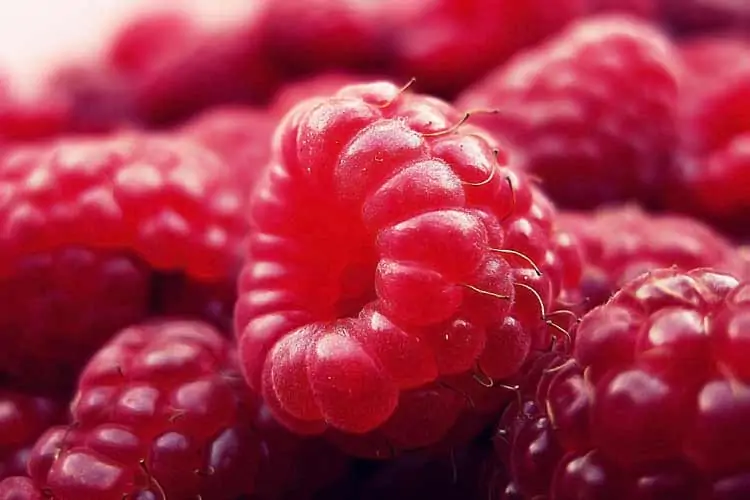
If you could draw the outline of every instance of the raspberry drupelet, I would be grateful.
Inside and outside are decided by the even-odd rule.
[[[647,271],[674,266],[684,271],[700,267],[709,267],[741,277],[745,277],[747,266],[736,246],[709,226],[690,217],[670,214],[648,214],[636,206],[629,206],[605,208],[592,212],[561,212],[558,218],[560,227],[576,238],[583,252],[584,269],[580,287],[581,304],[587,310],[602,304],[624,284]]]
[[[631,200],[658,205],[668,183],[677,139],[678,90],[681,71],[677,54],[668,38],[656,27],[632,17],[611,14],[595,16],[573,23],[555,37],[527,51],[520,53],[462,94],[457,102],[464,108],[497,109],[495,114],[477,117],[477,123],[516,146],[528,171],[541,178],[546,193],[562,207],[588,209],[604,203]]]
[[[16,149],[5,155],[0,163],[0,336],[4,347],[0,353],[0,370],[18,383],[45,389],[52,385],[72,385],[83,362],[117,330],[149,316],[169,312],[207,318],[218,323],[228,323],[246,225],[243,219],[243,193],[231,168],[206,150],[185,139],[133,135],[96,139],[65,139],[53,143]]]
[[[193,321],[157,320],[125,328],[90,360],[82,372],[71,408],[72,425],[51,427],[37,442],[30,456],[28,471],[36,486],[57,500],[120,500],[124,498],[196,498],[233,500],[244,493],[251,493],[260,458],[260,438],[251,426],[258,404],[246,388],[237,367],[235,353],[230,342],[207,324]]]
[[[577,283],[581,268],[557,242],[553,207],[524,174],[507,165],[504,151],[492,147],[484,132],[464,123],[466,117],[441,100],[406,92],[387,82],[347,86],[330,98],[304,101],[287,115],[276,131],[274,157],[252,203],[248,261],[241,275],[235,321],[244,373],[252,388],[261,393],[279,420],[297,432],[315,434],[329,429],[349,435],[379,431],[401,437],[406,448],[416,439],[421,447],[436,441],[449,425],[440,420],[456,418],[453,400],[462,396],[442,383],[450,376],[491,380],[513,375],[531,348],[548,345],[555,333],[545,312],[562,289]],[[420,418],[431,422],[424,432],[406,434],[408,426],[419,428]]]
[[[719,500],[749,498],[750,486],[750,433],[746,427],[750,414],[750,387],[748,325],[750,306],[750,283],[741,283],[732,276],[703,268],[685,273],[674,269],[656,270],[639,277],[624,286],[608,303],[588,312],[579,325],[572,357],[559,353],[543,354],[528,369],[526,382],[521,391],[523,406],[514,403],[503,418],[496,439],[497,451],[509,466],[511,480],[501,499],[596,499],[629,500],[654,499]]]
[[[37,438],[51,426],[65,422],[66,404],[62,397],[49,397],[33,395],[10,389],[0,389],[0,479],[25,473],[29,454]]]

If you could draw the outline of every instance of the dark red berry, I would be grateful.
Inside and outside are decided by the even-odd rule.
[[[542,356],[530,367],[528,383],[521,391],[524,406],[513,405],[503,418],[497,439],[499,453],[509,462],[511,486],[522,498],[557,499],[686,499],[715,500],[750,496],[750,484],[743,478],[750,465],[750,437],[745,424],[750,415],[750,374],[746,368],[749,353],[745,321],[750,303],[750,285],[740,284],[734,277],[704,268],[685,273],[674,269],[655,270],[626,284],[608,303],[589,312],[580,323],[572,356],[561,353]]]
[[[255,403],[241,382],[230,343],[207,324],[184,321],[157,321],[126,328],[93,357],[82,372],[77,392],[71,406],[72,425],[50,428],[37,442],[30,458],[28,470],[37,485],[59,500],[143,498],[189,498],[236,499],[241,493],[251,493],[260,457],[260,439],[251,426],[256,410]]]
[[[677,55],[667,37],[654,26],[627,16],[603,15],[580,20],[547,42],[520,54],[465,92],[458,102],[466,109],[493,110],[477,115],[477,122],[515,145],[528,170],[542,179],[544,190],[563,207],[590,208],[605,202],[633,199],[653,204],[658,202],[669,185],[670,166],[677,142],[677,110],[680,69]]]
[[[195,301],[198,309],[177,311],[163,304],[173,303],[173,294],[188,298],[181,288],[173,286],[175,274],[200,290],[233,286],[245,230],[242,189],[231,166],[221,162],[214,154],[189,141],[172,138],[126,135],[103,139],[65,139],[51,144],[13,150],[0,161],[0,333],[4,347],[0,355],[0,370],[29,385],[71,384],[82,363],[117,330],[148,316],[165,312],[184,312],[196,316],[204,314],[203,298]]]
[[[316,434],[330,428],[352,434],[387,433],[404,448],[438,441],[467,403],[458,392],[444,386],[446,376],[473,374],[487,379],[510,376],[531,348],[548,345],[554,329],[548,329],[544,317],[561,289],[563,277],[551,271],[556,258],[554,210],[524,175],[506,165],[503,151],[494,152],[483,132],[470,126],[459,127],[462,115],[441,100],[403,92],[390,83],[344,87],[332,98],[308,101],[292,110],[276,131],[275,157],[253,200],[249,259],[240,279],[240,295],[235,318],[243,367],[251,387],[261,392],[277,418],[296,432]],[[413,415],[399,401],[412,395],[418,412]],[[422,417],[431,423],[420,427]]]

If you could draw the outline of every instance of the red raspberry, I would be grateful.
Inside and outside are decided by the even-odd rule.
[[[557,31],[570,21],[585,13],[587,0],[558,0],[552,9],[547,0],[432,0],[417,2],[390,0],[386,5],[386,23],[390,23],[390,37],[397,73],[405,78],[416,77],[419,90],[447,96],[453,96],[520,49],[534,44]]]
[[[184,321],[158,321],[130,327],[122,331],[91,359],[81,374],[77,393],[71,406],[72,426],[51,428],[37,442],[29,461],[29,473],[38,486],[59,500],[143,498],[191,498],[234,499],[243,493],[251,492],[259,460],[260,442],[251,425],[256,405],[243,388],[231,344],[205,323]]]
[[[32,447],[39,436],[51,426],[63,422],[64,410],[65,406],[59,398],[35,396],[7,389],[0,389],[0,479],[25,473],[29,454]]]
[[[216,26],[205,25],[198,17],[186,12],[166,12],[150,13],[134,20],[115,36],[108,52],[108,59],[100,64],[126,82],[123,91],[131,93],[136,116],[148,124],[161,125],[178,122],[198,111],[217,104],[244,102],[259,102],[267,99],[276,82],[276,75],[261,50],[259,29],[263,19],[262,10],[252,8],[251,12],[238,12],[235,16],[227,15],[231,20]]]
[[[679,68],[676,62],[677,57],[668,39],[654,27],[633,18],[610,15],[592,17],[574,24],[550,41],[518,56],[466,92],[459,100],[460,105],[469,109],[495,109],[495,114],[479,117],[478,122],[516,145],[522,154],[529,171],[543,179],[545,191],[561,205],[576,208],[589,208],[605,202],[636,199],[653,204],[667,187],[669,168],[677,139],[676,122]]]
[[[277,418],[298,432],[319,433],[328,427],[356,435],[375,430],[401,437],[403,449],[419,441],[419,447],[439,439],[461,411],[461,394],[442,384],[449,375],[500,378],[512,375],[533,346],[549,344],[552,332],[542,316],[561,289],[579,278],[567,268],[554,236],[554,209],[524,175],[506,166],[503,151],[494,151],[481,130],[462,126],[462,115],[438,99],[405,93],[390,83],[376,83],[342,88],[333,98],[307,100],[292,111],[277,129],[274,159],[258,189],[252,208],[249,260],[240,278],[240,294],[235,317],[244,372],[251,386],[262,393]],[[430,422],[422,432],[410,434],[405,429],[418,427],[421,417]]]
[[[559,226],[575,236],[584,252],[584,270],[581,282],[581,293],[587,310],[604,303],[613,293],[630,280],[647,271],[674,266],[685,271],[700,267],[709,267],[738,276],[744,276],[746,265],[735,247],[710,227],[694,219],[676,215],[650,215],[635,206],[608,208],[591,213],[564,213],[559,216]]]
[[[727,231],[746,236],[748,187],[745,181],[750,160],[747,149],[750,142],[750,53],[750,42],[737,38],[701,39],[685,45],[683,49],[683,57],[689,70],[682,104],[683,124],[679,176],[676,188],[666,192],[670,207],[693,214],[709,221]]]
[[[29,477],[10,477],[0,481],[0,500],[46,500],[48,497],[36,486]]]
[[[304,2],[293,0],[275,0],[269,2],[260,29],[263,49],[285,75],[294,75],[339,69],[380,70],[386,61],[388,41],[384,36],[383,24],[386,20],[383,16],[382,2],[326,0],[311,0]]]
[[[218,107],[200,114],[180,127],[178,133],[213,151],[235,171],[241,185],[250,193],[270,159],[271,139],[278,120],[268,112],[246,107]]]
[[[567,359],[554,353],[542,358],[530,372],[530,385],[523,391],[524,403],[520,411],[517,404],[504,418],[497,443],[509,466],[512,481],[506,491],[510,498],[567,499],[579,498],[636,499],[737,499],[750,497],[750,433],[746,427],[750,414],[750,352],[745,321],[750,315],[750,285],[706,268],[683,273],[676,270],[658,270],[640,277],[623,287],[608,303],[589,312],[579,325],[573,356]]]
[[[172,311],[166,306],[176,294],[175,276],[199,289],[233,287],[239,262],[241,241],[245,234],[242,193],[231,167],[220,162],[213,154],[188,141],[171,138],[132,136],[103,139],[71,139],[44,146],[15,150],[0,161],[0,335],[4,347],[0,353],[0,370],[20,379],[21,384],[42,385],[71,383],[82,363],[115,331],[149,315]],[[203,305],[191,313],[202,314]]]

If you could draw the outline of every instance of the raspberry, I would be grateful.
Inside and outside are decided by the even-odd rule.
[[[238,178],[238,182],[250,192],[253,188],[270,158],[271,138],[278,120],[267,112],[247,107],[218,107],[197,116],[180,127],[178,133],[213,151],[226,163],[232,167]]]
[[[704,268],[684,273],[677,270],[656,270],[626,284],[608,303],[589,312],[580,323],[572,357],[554,353],[540,357],[529,372],[529,385],[522,390],[523,406],[509,409],[501,424],[497,445],[510,467],[511,482],[505,492],[512,498],[610,498],[614,499],[673,498],[717,500],[750,496],[747,472],[750,461],[750,435],[745,424],[750,416],[750,395],[747,335],[743,325],[748,315],[750,284],[740,284],[734,277]]]
[[[533,346],[547,346],[552,335],[544,313],[565,284],[578,280],[574,273],[567,272],[555,241],[554,208],[523,174],[505,165],[504,151],[494,151],[481,130],[462,124],[461,114],[439,99],[405,93],[392,84],[380,82],[342,88],[333,98],[304,101],[288,115],[276,131],[275,155],[252,204],[249,258],[241,275],[235,319],[244,373],[251,386],[262,394],[277,418],[296,432],[316,434],[328,428],[352,435],[377,431],[401,438],[401,447],[427,446],[450,428],[466,399],[443,384],[449,375],[497,379],[512,375]],[[420,417],[431,423],[416,434],[406,430],[420,426]]]
[[[750,45],[747,41],[733,38],[718,39],[697,40],[683,47],[683,57],[689,70],[682,106],[683,122],[681,153],[676,188],[668,192],[667,200],[671,208],[689,213],[711,222],[728,232],[744,236],[747,232],[745,228],[748,190],[745,182],[748,159],[747,147],[750,142],[750,113],[746,112],[750,104],[750,66],[746,61],[750,53]]]
[[[617,290],[627,282],[650,270],[674,266],[684,271],[700,267],[709,267],[738,276],[744,276],[746,266],[735,247],[722,236],[701,222],[687,217],[675,215],[650,215],[635,206],[606,208],[592,213],[561,213],[559,219],[559,226],[573,235],[579,242],[584,251],[584,270],[581,282],[581,293],[586,302],[586,309],[590,309],[603,303]]]
[[[77,392],[71,405],[72,425],[52,427],[37,441],[29,461],[29,474],[39,487],[61,500],[90,498],[119,500],[123,498],[193,498],[232,499],[251,491],[259,460],[259,439],[251,425],[256,406],[241,382],[231,344],[207,324],[187,321],[155,321],[130,327],[120,332],[90,360],[81,375]]]
[[[558,0],[552,9],[546,0],[528,0],[521,2],[514,0],[432,0],[424,2],[409,2],[392,1],[387,4],[386,15],[393,47],[395,71],[403,77],[416,77],[419,90],[451,97],[522,48],[533,45],[562,28],[565,24],[585,13],[587,0]]]
[[[200,17],[184,12],[163,11],[147,14],[134,20],[115,36],[108,50],[108,59],[99,62],[105,69],[125,81],[123,92],[131,93],[136,116],[149,125],[166,125],[175,123],[199,111],[214,105],[242,102],[259,102],[268,98],[277,78],[273,69],[261,51],[259,29],[263,16],[261,11],[253,10],[224,13],[229,21],[212,26],[202,22]]]
[[[7,477],[24,474],[30,450],[37,438],[52,425],[63,422],[64,406],[59,398],[36,396],[7,389],[0,389],[0,480]]]
[[[10,477],[0,481],[0,500],[45,500],[46,498],[44,494],[39,488],[35,486],[30,478],[17,476],[15,477]]]
[[[479,117],[477,122],[518,147],[529,171],[541,178],[547,193],[562,206],[574,208],[590,208],[605,202],[634,199],[655,205],[667,188],[673,151],[677,142],[676,123],[679,69],[676,54],[668,39],[651,25],[627,16],[600,15],[577,22],[549,41],[517,56],[463,94],[458,103],[468,109],[495,109],[495,113]]]
[[[265,53],[279,68],[283,74],[293,76],[329,70],[380,70],[386,61],[388,44],[383,32],[383,8],[379,2],[358,1],[354,2],[345,2],[338,0],[311,0],[303,4],[295,0],[276,0],[268,3],[264,18],[260,24],[261,44]]]
[[[239,262],[241,242],[245,234],[242,193],[231,167],[220,162],[213,154],[188,141],[169,138],[126,135],[103,139],[68,139],[47,145],[13,150],[0,161],[0,333],[4,347],[0,355],[0,370],[33,387],[72,383],[81,364],[115,331],[150,315],[162,313],[159,305],[173,300],[158,293],[166,289],[174,296],[181,290],[173,285],[176,274],[199,289],[233,287]]]

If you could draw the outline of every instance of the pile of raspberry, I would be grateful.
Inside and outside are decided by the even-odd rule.
[[[347,0],[186,1],[134,8],[94,47],[45,61],[35,78],[0,63],[0,500],[674,500],[741,500],[750,498],[750,94],[750,7],[720,0],[558,0],[451,0],[358,2]]]

